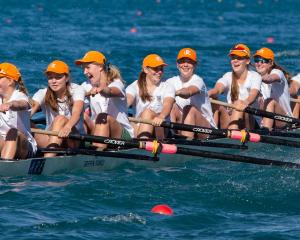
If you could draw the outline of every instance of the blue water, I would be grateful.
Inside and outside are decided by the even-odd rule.
[[[79,172],[45,176],[0,179],[0,229],[2,239],[299,239],[300,233],[300,171],[225,162],[198,160],[170,168],[152,169],[125,165],[111,171],[96,173]],[[74,60],[82,57],[85,52],[93,49],[101,51],[107,56],[110,62],[120,67],[125,80],[129,83],[137,79],[143,57],[150,53],[159,53],[169,65],[164,73],[166,78],[177,74],[175,61],[178,50],[183,47],[192,47],[197,50],[200,64],[198,71],[209,87],[230,68],[227,56],[229,49],[238,42],[244,42],[254,51],[263,46],[271,47],[275,52],[278,63],[286,68],[293,74],[300,72],[299,25],[300,2],[296,0],[181,0],[133,0],[87,1],[71,0],[33,1],[1,0],[1,32],[0,51],[1,61],[11,61],[20,68],[31,94],[48,83],[42,73],[49,62],[55,59],[64,60],[70,65],[74,82],[80,83],[85,79],[80,69],[73,64]],[[174,211],[174,216],[163,216],[150,213],[152,206],[163,203],[170,205]],[[290,149],[283,148],[274,153],[268,153],[268,157],[289,160]],[[132,27],[136,29],[136,33],[131,32]],[[297,156],[297,152],[293,151],[293,157]]]

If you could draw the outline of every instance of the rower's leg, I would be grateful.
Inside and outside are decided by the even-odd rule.
[[[229,129],[240,129],[242,128],[244,124],[243,125],[244,121],[244,113],[233,109],[232,112],[232,114],[230,116],[230,122],[228,128]]]
[[[8,131],[1,153],[1,158],[6,159],[10,159],[19,158],[23,159],[27,157],[29,148],[29,143],[25,135],[14,128],[13,128]]]
[[[84,113],[84,127],[87,134],[91,134],[94,128],[95,128],[95,124],[94,123],[90,117],[85,111]]]
[[[291,103],[292,108],[293,112],[293,116],[296,118],[299,118],[300,116],[300,104],[298,103]],[[300,96],[297,96],[297,99],[300,100]]]
[[[149,124],[145,124],[141,123],[138,128],[137,135],[138,138],[151,138],[153,136],[154,128],[153,126]],[[151,110],[150,109],[146,109],[141,113],[140,118],[144,119],[148,119],[149,120],[154,119],[154,118],[157,114]]]
[[[184,107],[183,112],[183,122],[184,124],[195,125],[203,127],[207,127],[207,128],[211,127],[209,123],[199,110],[195,107],[191,105]],[[189,138],[194,138],[194,133],[192,132],[185,131],[181,131],[181,134]],[[198,138],[205,138],[208,136],[205,134],[198,134]]]
[[[170,118],[171,122],[181,123],[182,121],[182,113],[179,108],[177,104],[175,103],[174,103],[170,114]]]
[[[59,115],[55,117],[51,126],[50,130],[53,131],[59,132],[64,126],[68,121],[68,120],[65,116]],[[48,147],[58,147],[62,145],[63,139],[56,136],[50,136],[49,139],[47,146]],[[56,156],[56,153],[45,153],[44,156],[47,157],[52,157]]]
[[[93,133],[93,135],[97,136],[110,137],[116,138],[120,138],[122,133],[122,129],[123,129],[120,123],[116,121],[113,117],[105,113],[100,113],[97,117],[95,127]],[[102,149],[107,148],[107,144],[95,143],[92,144],[97,147]]]

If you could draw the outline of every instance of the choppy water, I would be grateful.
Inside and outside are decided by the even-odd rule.
[[[123,166],[112,171],[96,173],[85,173],[81,172],[44,177],[10,178],[0,179],[0,229],[3,239],[176,239],[298,239],[300,234],[299,179],[300,171],[230,163],[219,161],[195,161],[171,168],[155,169],[138,168],[130,165]],[[300,2],[296,0],[251,0],[246,1],[226,0],[139,0],[81,1],[77,0],[51,1],[7,1],[1,0],[1,38],[0,45],[1,61],[11,61],[19,66],[32,95],[38,88],[47,85],[43,72],[49,62],[55,59],[62,59],[70,65],[74,82],[81,82],[85,79],[80,70],[73,65],[74,60],[83,56],[86,51],[93,49],[103,51],[110,61],[120,67],[125,80],[129,83],[137,78],[143,57],[150,53],[159,53],[169,65],[165,73],[166,78],[176,74],[175,58],[180,47],[194,47],[198,52],[200,64],[198,72],[205,80],[209,88],[225,72],[229,70],[227,55],[229,49],[238,42],[245,42],[253,51],[263,46],[269,46],[275,51],[278,62],[294,74],[300,71],[299,51],[299,21]],[[170,217],[151,214],[150,210],[153,206],[161,203],[169,204],[176,213]],[[276,158],[288,158],[291,153],[283,149],[276,152]],[[298,154],[293,150],[293,158]]]

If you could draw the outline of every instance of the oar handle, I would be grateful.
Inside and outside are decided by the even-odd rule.
[[[58,132],[46,130],[35,128],[31,128],[31,132],[33,133],[42,134],[54,136],[58,136]]]
[[[138,123],[142,123],[146,124],[153,125],[153,122],[151,120],[139,118],[129,117],[128,118],[130,122]]]
[[[228,103],[218,100],[211,98],[210,97],[210,101],[211,103],[223,106],[235,109],[237,108],[232,104]]]

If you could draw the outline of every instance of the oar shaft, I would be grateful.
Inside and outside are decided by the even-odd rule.
[[[259,116],[276,120],[292,124],[300,124],[300,119],[298,119],[284,115],[274,113],[258,109],[250,107],[246,107],[248,108],[245,108],[244,112],[255,115]],[[225,103],[221,101],[213,99],[210,99],[211,103],[228,107],[238,110],[237,109],[233,104]]]
[[[137,141],[123,140],[114,138],[110,138],[99,136],[95,136],[91,135],[83,134],[70,133],[68,137],[68,138],[76,140],[84,141],[89,142],[103,143],[105,144],[123,147],[134,148],[143,148],[142,145],[142,143]],[[45,130],[33,128],[30,130],[34,133],[50,135],[54,136],[58,136],[58,132]]]
[[[178,147],[177,149],[177,153],[187,155],[203,157],[216,159],[220,159],[228,161],[239,162],[256,164],[261,165],[270,165],[283,167],[296,168],[300,168],[300,164],[291,162],[286,162],[261,158],[231,154],[222,153],[218,152],[203,151],[201,150]]]

